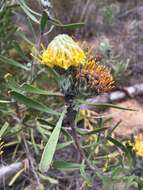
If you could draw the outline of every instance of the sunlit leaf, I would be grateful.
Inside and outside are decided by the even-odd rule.
[[[64,110],[61,115],[56,125],[56,126],[53,131],[44,149],[40,163],[39,167],[40,171],[44,173],[45,172],[47,172],[50,167],[50,166],[52,163],[53,157],[56,150],[56,148],[58,141],[62,125],[63,120],[66,112],[66,110]]]
[[[54,115],[59,115],[59,113],[55,111],[50,108],[46,107],[48,106],[43,105],[35,100],[32,99],[21,94],[17,92],[14,91],[12,92],[11,93],[15,100],[22,104],[23,104],[30,108],[43,112],[48,113]]]
[[[10,101],[4,100],[0,100],[0,104],[8,104],[12,102]]]

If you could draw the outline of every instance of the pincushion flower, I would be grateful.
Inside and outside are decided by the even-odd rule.
[[[71,66],[79,66],[80,64],[84,64],[85,60],[85,56],[84,52],[73,39],[69,36],[65,34],[61,34],[57,36],[51,41],[46,50],[43,46],[43,52],[38,57],[38,61],[42,64],[44,64],[52,68],[52,67],[56,66],[62,68],[66,70]]]
[[[97,60],[92,59],[90,60],[88,60],[87,64],[86,64],[78,71],[76,76],[77,80],[78,80],[82,83],[84,83],[87,87],[89,89],[95,92],[100,93],[107,92],[111,90],[114,86],[114,81],[109,69],[108,69],[104,66],[103,65],[99,65],[96,61]]]
[[[140,134],[135,137],[135,141],[133,146],[133,150],[135,151],[138,156],[143,157],[143,138],[142,134]]]

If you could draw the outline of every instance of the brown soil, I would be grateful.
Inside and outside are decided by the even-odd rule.
[[[116,123],[121,120],[122,121],[120,125],[116,128],[115,133],[117,136],[128,137],[132,134],[135,134],[143,130],[143,105],[136,100],[135,99],[132,99],[125,101],[116,105],[121,106],[127,108],[133,109],[136,111],[127,111],[116,109],[111,108],[108,112],[113,118],[112,122],[111,123],[112,127]]]

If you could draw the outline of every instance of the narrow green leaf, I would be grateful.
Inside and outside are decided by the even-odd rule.
[[[0,104],[8,104],[12,102],[10,101],[4,100],[0,100]]]
[[[54,123],[52,123],[44,119],[38,118],[37,119],[37,120],[41,126],[42,125],[51,126],[53,129],[55,127]]]
[[[1,126],[0,133],[0,138],[3,136],[9,125],[6,121],[2,127]]]
[[[7,86],[13,91],[19,92],[20,93],[24,91],[29,93],[42,95],[51,96],[62,96],[64,95],[59,92],[54,92],[40,89],[28,84],[24,84],[21,86],[17,83],[16,82],[14,77],[10,74],[5,78],[5,79],[7,83]],[[0,100],[0,103],[4,102],[3,103],[5,102],[3,101],[1,102]],[[5,103],[8,103],[6,100]]]
[[[23,0],[19,0],[18,2],[20,6],[28,17],[35,22],[39,24],[39,22],[35,16],[34,16],[32,11],[30,11],[31,9],[27,6],[26,5],[24,1]],[[30,9],[30,10],[29,11],[29,9]]]
[[[59,170],[64,171],[71,171],[80,170],[81,168],[81,164],[68,162],[60,160],[55,161],[53,163],[53,167]]]
[[[89,102],[85,100],[83,100],[77,99],[76,101],[81,104],[85,105],[94,106],[100,108],[112,108],[124,110],[131,111],[136,111],[136,110],[128,108],[123,107],[108,103],[95,103]]]
[[[39,150],[35,141],[34,134],[34,130],[32,129],[30,130],[31,136],[31,142],[34,148],[36,155],[39,155]]]
[[[21,88],[20,88],[19,84],[17,84],[14,77],[12,76],[14,75],[8,74],[5,78],[6,83],[8,88],[10,88],[12,91],[21,92]]]
[[[43,11],[42,16],[40,22],[40,26],[42,34],[43,33],[45,28],[48,21],[48,16],[46,11]]]
[[[25,91],[30,93],[43,95],[54,96],[63,96],[61,93],[49,91],[44,90],[40,89],[28,84],[24,84],[22,87]]]
[[[40,173],[39,174],[40,178],[43,180],[50,182],[50,184],[54,184],[57,185],[59,183],[57,179],[50,177],[46,175],[44,175]]]
[[[28,58],[22,50],[19,44],[15,41],[13,41],[13,45],[19,55],[20,55],[23,60],[28,61],[30,60]]]
[[[48,72],[52,75],[53,75],[56,82],[59,83],[61,78],[60,74],[54,69],[52,68],[47,68]]]
[[[19,36],[30,45],[33,47],[36,45],[28,39],[25,35],[25,33],[23,33],[23,32],[19,30],[18,32],[17,30],[17,35]]]
[[[12,92],[11,93],[15,100],[22,104],[23,104],[30,108],[43,112],[55,115],[59,115],[59,113],[55,111],[50,108],[46,107],[48,106],[43,105],[40,103],[25,96],[17,92],[14,91]]]
[[[127,147],[117,140],[111,137],[106,138],[116,146],[122,150],[125,154],[130,162],[132,161],[131,155],[130,152]]]
[[[29,10],[29,12],[30,12],[38,16],[41,16],[41,14],[32,10],[31,8],[30,10],[30,7],[26,5],[26,4],[25,0],[20,0],[18,1],[22,1],[21,2],[25,8]]]
[[[41,128],[40,126],[37,126],[37,130],[41,134],[43,141],[46,141],[47,140],[47,135],[49,136],[51,135],[51,132],[48,131],[45,131],[45,129]],[[48,133],[48,134],[47,134]]]
[[[56,150],[56,148],[58,141],[62,125],[63,120],[66,112],[66,108],[62,113],[56,125],[56,126],[53,131],[44,149],[41,160],[39,166],[40,171],[44,173],[45,172],[47,172],[52,162],[54,154]]]
[[[57,25],[63,25],[63,23],[59,20],[54,18],[50,18],[49,21],[50,23],[56,26]]]
[[[135,185],[136,187],[137,184],[135,180],[135,176],[134,175],[132,176],[128,176],[126,183],[123,190],[129,190],[131,186]],[[141,188],[142,190],[143,185]],[[139,188],[137,189],[139,190]]]
[[[56,150],[59,150],[64,148],[72,144],[73,143],[75,142],[73,141],[68,141],[68,142],[57,144],[57,146]]]
[[[80,23],[76,23],[64,24],[60,21],[56,19],[51,18],[53,19],[51,19],[50,17],[49,21],[50,23],[58,27],[60,27],[68,29],[74,29],[82,27],[86,24],[82,22]]]
[[[12,59],[8,58],[4,56],[0,55],[0,64],[2,62],[6,64],[7,64],[20,68],[28,71],[30,69],[25,66]]]
[[[104,127],[100,128],[96,128],[96,129],[89,132],[84,132],[80,130],[80,132],[78,129],[78,132],[82,135],[90,135],[102,132],[108,129],[107,127]]]
[[[59,26],[64,28],[67,29],[75,29],[83,27],[85,24],[86,23],[73,23],[69,24],[59,25]]]
[[[28,16],[27,18],[27,23],[29,31],[31,34],[31,36],[34,42],[36,42],[37,39],[37,35],[35,30],[33,26],[33,24],[30,18]],[[30,37],[30,39],[31,39],[31,38]],[[33,44],[33,46],[34,46],[34,45]]]
[[[127,149],[126,148],[122,143],[115,139],[111,137],[107,137],[109,138],[107,139],[119,148],[125,153],[127,152]]]

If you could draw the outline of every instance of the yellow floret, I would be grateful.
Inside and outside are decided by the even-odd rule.
[[[79,66],[80,64],[84,64],[85,60],[85,56],[84,52],[73,39],[69,36],[64,34],[57,35],[49,44],[46,50],[44,47],[41,55],[39,55],[38,61],[42,64],[44,64],[52,68],[52,67],[57,66],[62,68],[66,70],[67,69],[71,66]]]
[[[135,142],[133,148],[138,156],[143,157],[143,138],[142,134],[139,134],[139,135],[135,137]]]

